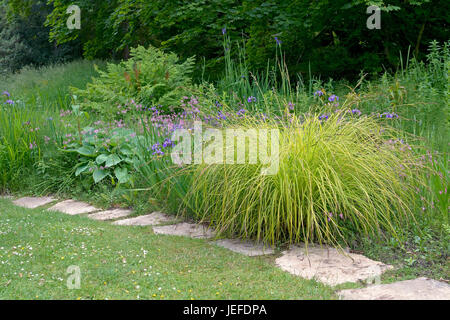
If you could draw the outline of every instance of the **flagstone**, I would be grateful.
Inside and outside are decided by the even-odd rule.
[[[237,239],[222,239],[215,242],[218,246],[223,247],[235,252],[243,254],[249,256],[253,256],[273,254],[274,252],[273,247],[265,245],[261,243],[256,243],[252,241]]]
[[[315,245],[310,245],[307,250],[303,247],[293,247],[289,250],[283,252],[283,256],[276,259],[276,264],[283,270],[295,275],[309,279],[313,279],[332,286],[339,284],[348,282],[369,281],[374,280],[378,277],[385,271],[394,267],[370,259],[362,255],[346,252],[345,254],[335,248],[329,247],[322,247]]]
[[[16,205],[19,206],[26,208],[33,209],[50,203],[57,200],[51,197],[23,197],[19,199],[18,199],[12,202]]]
[[[79,201],[71,200],[66,200],[61,202],[60,202],[48,209],[50,211],[58,211],[66,214],[73,215],[83,214],[87,213],[91,213],[101,210],[87,203]]]
[[[203,225],[188,223],[184,222],[182,223],[158,227],[154,227],[153,230],[155,234],[173,235],[180,236],[185,236],[193,238],[197,238],[201,239],[210,238],[214,237],[215,235],[214,231],[207,227]]]
[[[121,218],[126,217],[132,214],[132,210],[122,209],[118,209],[113,209],[99,212],[88,215],[88,219],[89,218],[96,220],[104,221],[108,220],[112,220]]]
[[[147,226],[156,225],[168,222],[174,221],[174,217],[172,216],[167,215],[160,212],[154,212],[150,214],[122,220],[116,221],[112,224],[118,225],[141,226]]]
[[[417,279],[401,281],[388,284],[382,284],[372,285],[365,288],[342,290],[337,293],[343,300],[450,300],[450,285],[446,283],[422,277]]]

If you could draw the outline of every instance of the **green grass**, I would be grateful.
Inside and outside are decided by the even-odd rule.
[[[40,209],[30,210],[13,206],[8,200],[0,200],[0,299],[212,299],[331,299],[336,298],[331,288],[311,280],[301,279],[280,270],[273,265],[273,259],[246,257],[216,246],[204,240],[170,236],[154,235],[150,227],[137,227],[115,226],[107,223],[93,221],[85,217],[46,212]],[[81,289],[68,289],[66,282],[69,275],[65,272],[70,265],[79,265],[81,273]]]
[[[93,77],[98,74],[95,70],[94,65],[96,65],[102,70],[105,66],[105,62],[99,61],[78,60],[69,63],[52,65],[39,68],[26,67],[16,74],[8,75],[4,76],[0,74],[1,91],[6,90],[10,92],[13,98],[21,101],[27,105],[35,108],[44,107],[47,109],[67,109],[70,105],[71,100],[70,93],[70,86],[84,88],[86,84]]]

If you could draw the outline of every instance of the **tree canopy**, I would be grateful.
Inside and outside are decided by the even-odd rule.
[[[79,41],[82,45],[85,58],[127,58],[131,47],[152,45],[173,51],[184,58],[192,56],[205,57],[207,71],[213,71],[221,69],[223,57],[222,29],[234,40],[240,40],[245,44],[248,63],[253,70],[265,68],[268,59],[274,56],[277,44],[281,45],[291,72],[307,74],[311,71],[322,76],[353,77],[363,70],[370,72],[378,72],[398,66],[400,50],[405,56],[409,49],[419,58],[423,57],[428,42],[434,39],[441,41],[448,40],[448,32],[450,3],[445,0],[351,0],[201,0],[184,1],[178,0],[106,0],[102,1],[82,0],[48,0],[49,10],[44,26],[49,27],[49,40],[60,44]],[[17,15],[28,15],[35,0],[3,0],[8,6],[10,13]],[[81,8],[81,29],[68,30],[66,23],[68,16],[65,9],[74,3]],[[381,8],[381,29],[367,29],[366,22],[369,16],[365,11],[370,4]]]

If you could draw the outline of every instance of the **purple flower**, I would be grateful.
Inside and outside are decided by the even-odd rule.
[[[327,99],[331,102],[340,100],[339,99],[339,97],[333,94],[334,95],[332,95]]]
[[[156,150],[160,148],[160,147],[159,143],[155,143],[157,144],[152,145],[151,149],[154,150]]]
[[[245,115],[246,111],[245,109],[241,109],[237,112],[237,116]]]
[[[222,34],[225,35],[226,33],[226,28],[222,28]]]
[[[227,118],[225,114],[224,114],[220,111],[218,111],[218,114],[217,119],[220,120],[226,120]]]
[[[383,118],[383,116],[386,118],[392,119],[393,118],[399,118],[399,117],[396,113],[392,113],[386,112],[382,114],[381,113],[380,118]]]
[[[353,109],[351,110],[352,114],[356,114],[355,113],[359,115],[361,115],[362,112],[360,110],[356,109]]]
[[[289,102],[288,105],[290,110],[294,110],[294,108],[295,104],[291,102]]]
[[[5,104],[7,104],[14,105],[14,101],[10,99],[9,99],[7,100],[6,100]]]
[[[275,40],[277,45],[281,45],[282,41],[281,41],[276,37],[274,37]]]
[[[162,146],[164,147],[162,148],[171,147],[169,146],[174,146],[174,145],[173,141],[169,138],[167,138],[164,142]]]
[[[319,120],[326,120],[330,117],[329,116],[325,114],[320,116],[319,115]]]
[[[317,90],[319,91],[314,92],[314,96],[316,96],[316,95],[320,97],[321,96],[324,94],[322,90]]]
[[[249,98],[248,96],[247,102],[249,103],[256,102],[256,97],[252,96],[250,96]]]
[[[10,97],[10,93],[9,92],[5,90],[5,91],[2,92],[2,95],[7,95],[5,96]]]
[[[160,149],[157,149],[156,151],[151,154],[154,155],[164,155],[164,151],[163,153]]]

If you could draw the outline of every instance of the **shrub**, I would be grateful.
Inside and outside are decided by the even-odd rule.
[[[86,90],[73,88],[73,92],[81,98],[84,111],[93,111],[110,118],[116,116],[118,104],[125,104],[133,99],[137,102],[146,106],[153,105],[162,105],[167,108],[178,105],[180,99],[185,93],[185,88],[192,84],[189,76],[192,71],[194,59],[190,58],[180,64],[177,55],[171,53],[167,54],[156,48],[152,47],[146,48],[140,46],[131,50],[131,58],[118,64],[108,63],[106,71],[99,71],[99,77],[93,79],[92,83],[88,83]]]
[[[313,242],[338,244],[347,239],[349,234],[378,235],[385,233],[398,236],[397,227],[408,221],[414,211],[416,186],[421,184],[420,166],[409,146],[396,138],[397,132],[393,129],[383,128],[376,118],[358,116],[338,111],[327,118],[310,115],[301,119],[293,115],[288,122],[257,122],[241,121],[240,128],[280,128],[279,171],[274,175],[260,175],[261,164],[221,165],[197,165],[191,167],[193,184],[183,200],[184,208],[196,217],[211,223],[221,234],[253,238],[272,243],[280,241],[295,242]]]

